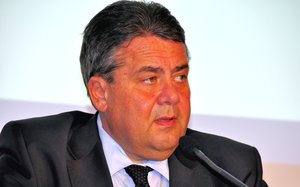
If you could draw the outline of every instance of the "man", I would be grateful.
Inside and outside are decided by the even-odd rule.
[[[110,5],[97,14],[90,22],[85,29],[80,59],[83,78],[93,105],[99,111],[94,115],[78,112],[69,112],[57,115],[11,122],[4,127],[0,137],[0,186],[6,187],[11,186],[42,187],[51,186],[55,187],[82,186],[218,186],[234,186],[230,181],[217,173],[206,164],[178,148],[180,138],[186,135],[193,138],[196,142],[196,146],[221,167],[249,186],[259,187],[264,185],[260,157],[255,148],[224,138],[194,131],[187,128],[190,115],[190,90],[187,77],[189,69],[187,47],[185,43],[184,31],[168,10],[159,4],[129,1],[119,1]]]

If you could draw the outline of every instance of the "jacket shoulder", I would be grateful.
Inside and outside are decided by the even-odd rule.
[[[234,174],[238,176],[246,172],[249,178],[251,172],[254,173],[258,172],[261,173],[261,159],[259,154],[256,148],[252,146],[224,137],[216,135],[200,132],[194,130],[188,129],[187,135],[192,137],[197,143],[197,147],[209,158],[219,166],[223,168],[229,172]]]
[[[28,141],[36,139],[41,140],[43,139],[54,138],[61,136],[67,136],[70,129],[81,124],[85,124],[91,117],[92,119],[93,114],[86,113],[78,111],[72,111],[53,115],[32,118],[8,122],[3,128],[1,134],[4,135],[8,134],[12,135],[21,133],[24,138]]]
[[[186,171],[187,175],[194,184],[204,184],[204,186],[232,186],[232,184],[226,179],[220,175],[211,166],[201,159],[192,155],[189,149],[192,148],[196,148],[202,151],[207,157],[210,160],[218,166],[237,178],[249,186],[258,187],[267,186],[262,179],[262,167],[260,157],[258,151],[254,147],[228,138],[216,135],[196,131],[191,129],[187,129],[186,136],[191,137],[186,139],[186,144],[189,145],[189,141],[193,141],[190,147],[181,147],[184,149],[176,149],[175,154],[171,161],[174,167],[179,168]],[[177,176],[176,183],[185,180]]]
[[[256,156],[257,151],[255,147],[248,145],[244,143],[233,140],[229,138],[217,135],[206,133],[201,132],[189,129],[188,128],[187,135],[192,137],[197,143],[197,147],[211,158],[216,160],[222,162],[226,161],[223,159],[234,160],[235,160],[235,163],[244,162],[242,161],[248,160],[254,158],[250,156]]]
[[[186,135],[190,136],[195,140],[197,141],[197,146],[202,147],[200,148],[207,149],[207,147],[210,151],[213,148],[225,148],[227,149],[232,147],[235,150],[240,150],[241,148],[241,152],[244,149],[253,149],[253,147],[247,144],[231,139],[226,137],[213,134],[206,133],[197,131],[196,130],[188,129]],[[223,151],[222,149],[219,151]]]

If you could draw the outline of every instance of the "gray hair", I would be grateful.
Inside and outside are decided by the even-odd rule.
[[[118,1],[105,8],[96,15],[92,19],[86,27],[84,31],[83,41],[80,56],[81,70],[84,82],[87,87],[90,78],[95,75],[101,76],[111,83],[113,80],[112,72],[121,64],[117,63],[113,57],[114,51],[122,44],[126,41],[133,39],[135,37],[149,34],[174,41],[185,43],[185,36],[184,31],[174,16],[172,16],[169,10],[160,4],[152,2],[136,1]]]

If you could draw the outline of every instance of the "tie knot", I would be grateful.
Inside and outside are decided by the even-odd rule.
[[[145,166],[133,165],[131,165],[127,167],[126,166],[125,170],[130,176],[133,180],[136,186],[137,187],[150,187],[147,179],[148,173],[149,172],[153,170],[153,169],[147,166],[143,167]]]

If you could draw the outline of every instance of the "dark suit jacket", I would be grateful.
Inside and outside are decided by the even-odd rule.
[[[99,137],[96,122],[96,115],[93,115],[80,112],[69,112],[58,115],[11,122],[6,125],[3,129],[0,138],[0,187],[14,187],[18,186],[31,187],[93,187],[112,186],[112,183],[108,168]],[[221,137],[198,132],[188,129],[187,134],[194,137],[197,141],[200,149],[217,164],[250,186],[258,187],[263,186],[261,162],[259,154],[255,148]],[[186,187],[195,186],[209,187],[216,186],[234,186],[197,159],[186,155],[178,148],[169,159],[170,179],[170,186]]]

